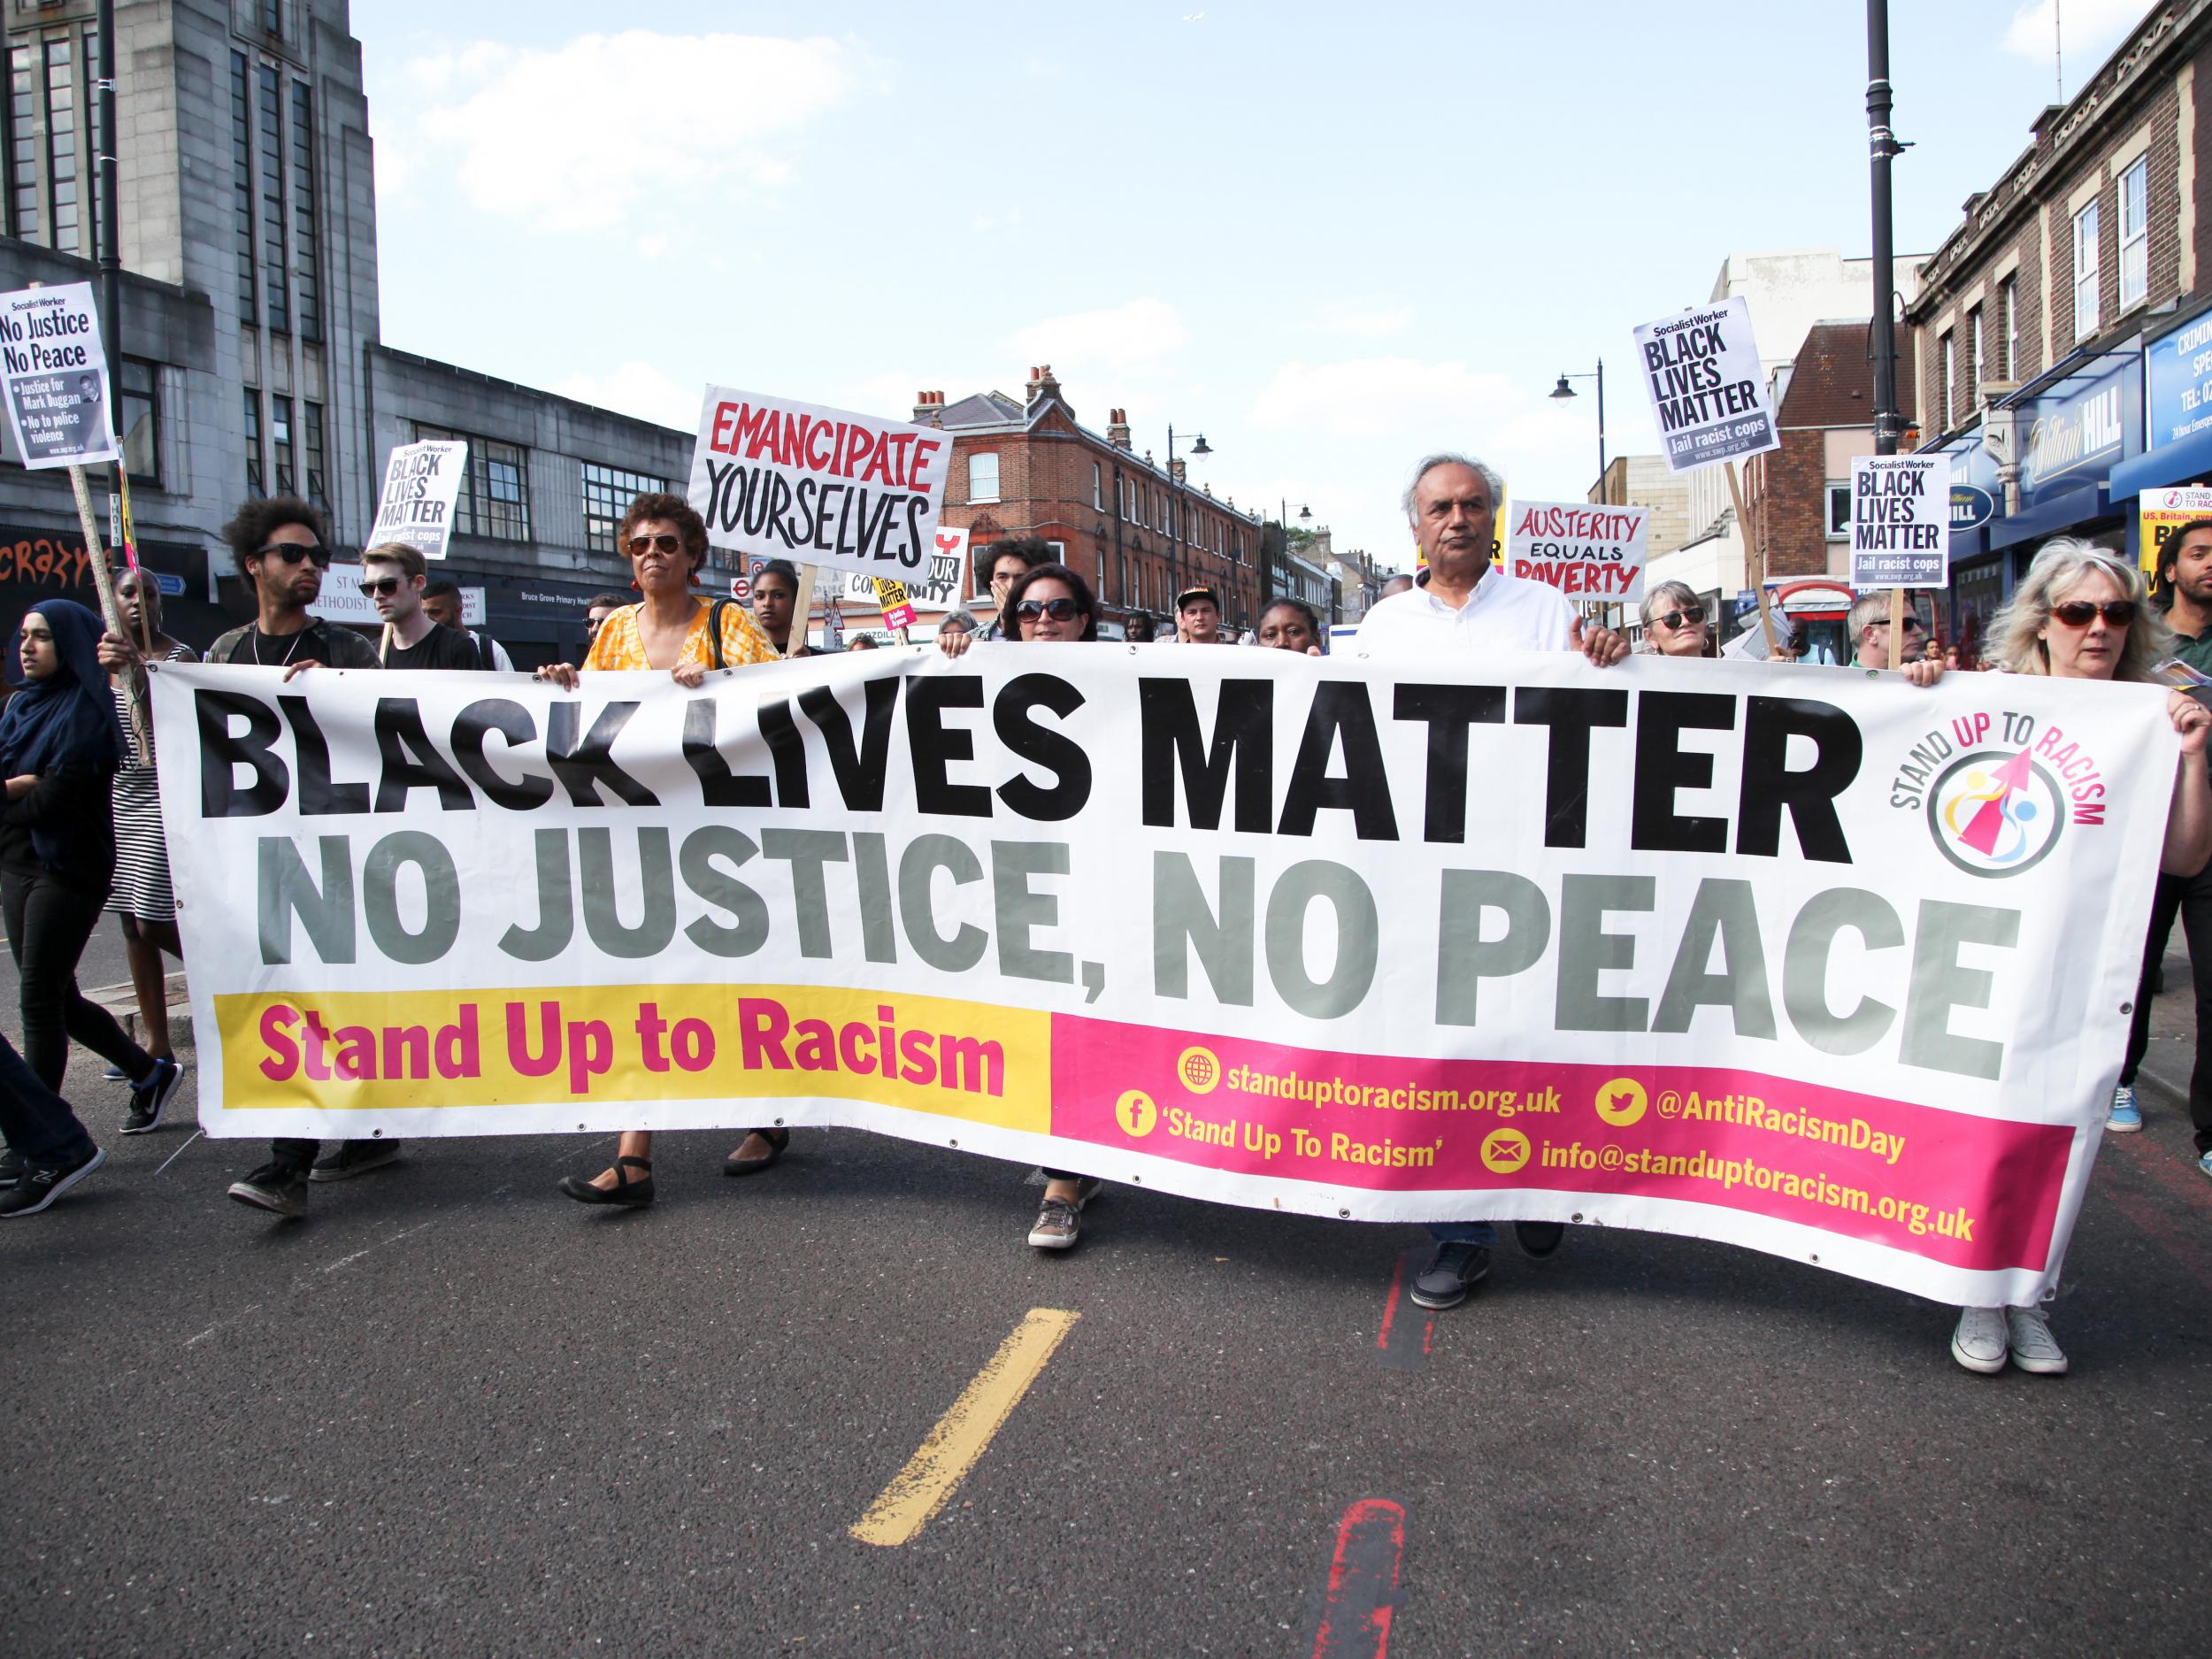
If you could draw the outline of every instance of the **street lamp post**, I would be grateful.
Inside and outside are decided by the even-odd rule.
[[[1167,449],[1167,469],[1175,495],[1171,499],[1171,570],[1174,587],[1179,594],[1184,585],[1180,536],[1183,517],[1183,481],[1176,471],[1176,435],[1171,422],[1168,427]],[[1205,457],[1214,452],[1202,434],[1196,435],[1189,452],[1194,457]]]
[[[1599,480],[1601,490],[1607,465],[1603,389],[1603,366],[1600,357],[1594,373],[1561,374],[1549,396],[1555,400],[1571,399],[1578,396],[1570,382],[1576,380],[1594,378],[1596,384],[1596,407],[1598,428]]]

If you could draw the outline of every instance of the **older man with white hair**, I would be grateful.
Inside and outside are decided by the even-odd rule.
[[[1559,590],[1541,582],[1515,578],[1491,562],[1498,548],[1494,521],[1504,483],[1496,471],[1470,456],[1439,452],[1420,461],[1402,501],[1429,570],[1426,583],[1377,601],[1359,626],[1355,649],[1361,654],[1395,660],[1409,656],[1579,649],[1594,665],[1609,666],[1629,655],[1628,641],[1611,629],[1586,626]],[[1416,1303],[1433,1310],[1455,1306],[1486,1276],[1495,1229],[1486,1220],[1432,1225],[1437,1249],[1409,1292]],[[1557,1252],[1565,1229],[1559,1223],[1517,1223],[1516,1237],[1524,1253],[1539,1260]]]

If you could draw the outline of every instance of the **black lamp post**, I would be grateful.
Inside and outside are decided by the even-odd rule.
[[[1594,378],[1596,385],[1600,485],[1601,488],[1607,465],[1603,393],[1603,370],[1601,357],[1594,373],[1570,374],[1563,373],[1549,396],[1554,400],[1571,399],[1578,396],[1570,382],[1576,380]]]
[[[1173,585],[1179,594],[1185,585],[1180,541],[1183,515],[1181,495],[1185,487],[1176,470],[1176,436],[1174,429],[1170,423],[1167,442],[1167,469],[1175,495],[1171,499],[1171,568]],[[1214,452],[1202,433],[1196,435],[1188,453],[1194,457],[1205,457]]]

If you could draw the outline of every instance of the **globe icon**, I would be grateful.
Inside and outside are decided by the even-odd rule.
[[[1220,1081],[1220,1067],[1217,1058],[1207,1048],[1193,1047],[1185,1050],[1179,1058],[1178,1071],[1186,1087],[1195,1094],[1210,1092]]]

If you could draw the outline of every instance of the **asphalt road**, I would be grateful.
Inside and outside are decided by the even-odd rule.
[[[1037,1193],[1010,1167],[845,1132],[803,1132],[780,1168],[741,1183],[718,1174],[732,1135],[664,1136],[656,1152],[662,1202],[638,1215],[582,1210],[553,1189],[611,1151],[598,1137],[412,1143],[399,1167],[314,1194],[304,1224],[273,1222],[221,1197],[260,1148],[173,1130],[120,1140],[120,1091],[80,1056],[69,1085],[111,1163],[48,1215],[0,1227],[11,1336],[0,1356],[0,1649],[10,1655],[2201,1655],[2212,1600],[2201,1576],[2212,1458],[2212,1186],[2190,1167],[2178,1105],[2154,1093],[2145,1135],[2107,1144],[2055,1316],[2073,1375],[1970,1377],[1949,1360],[1947,1310],[1733,1248],[1585,1229],[1548,1264],[1501,1252],[1492,1283],[1467,1307],[1431,1318],[1390,1293],[1417,1231],[1280,1217],[1111,1188],[1071,1257],[1038,1258],[1021,1241]],[[943,1509],[902,1546],[860,1543],[849,1532],[1033,1309],[1079,1315]],[[0,972],[0,1023],[15,1025],[13,978]]]

